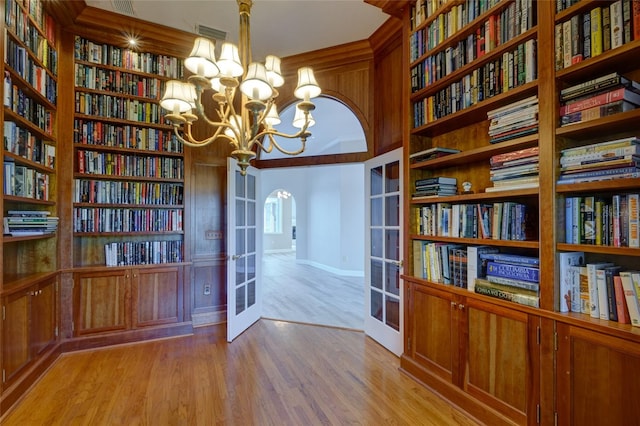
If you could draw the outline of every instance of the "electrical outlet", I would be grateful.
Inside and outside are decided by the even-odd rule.
[[[210,295],[211,293],[211,285],[209,284],[205,284],[204,287],[204,295]]]
[[[223,235],[221,231],[210,230],[206,230],[208,231],[205,231],[205,239],[208,240],[215,240],[222,239]]]

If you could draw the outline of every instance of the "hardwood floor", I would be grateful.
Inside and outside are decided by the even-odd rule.
[[[405,375],[398,371],[398,359],[361,332],[350,330],[262,319],[230,344],[226,342],[224,325],[201,328],[194,335],[67,354],[58,359],[47,373],[0,423],[5,426],[44,425],[323,425],[472,425],[476,423]]]
[[[262,316],[267,318],[348,328],[362,330],[364,326],[364,278],[338,275],[312,266],[295,262],[295,252],[269,253],[263,256],[263,299]]]

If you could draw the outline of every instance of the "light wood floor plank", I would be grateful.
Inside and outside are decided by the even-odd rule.
[[[476,423],[399,371],[397,358],[361,332],[262,319],[230,344],[225,341],[224,325],[199,329],[195,335],[63,355],[15,408],[2,421],[2,426],[46,425],[296,425],[472,425]]]

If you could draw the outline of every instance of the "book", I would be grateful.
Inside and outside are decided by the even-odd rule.
[[[637,144],[640,144],[640,138],[633,136],[619,139],[601,142],[578,147],[568,148],[561,150],[561,156],[573,156],[591,154],[618,148],[630,146]]]
[[[503,263],[507,263],[516,265],[535,266],[539,266],[540,262],[539,258],[537,257],[520,255],[508,253],[501,253],[497,252],[495,253],[481,253],[480,256],[483,259],[489,260],[494,262]]]
[[[611,29],[610,6],[604,6],[601,8],[602,30],[601,28],[602,42],[602,52],[605,52],[611,49]]]
[[[467,246],[467,290],[474,292],[475,278],[483,278],[486,276],[488,260],[482,258],[482,254],[493,253],[498,253],[498,247],[484,246]]]
[[[477,293],[525,305],[535,307],[539,307],[539,296],[532,295],[517,291],[511,291],[504,289],[496,288],[495,285],[481,279],[477,279],[473,290]]]
[[[630,323],[635,326],[640,326],[640,304],[636,285],[634,285],[633,275],[638,273],[635,271],[620,271],[619,274],[629,315]]]
[[[539,291],[539,283],[525,281],[492,275],[486,275],[484,278],[488,281],[493,283],[502,285],[510,287],[517,289],[525,290],[535,292]]]
[[[579,276],[576,276],[576,270],[569,266],[583,266],[585,258],[584,252],[560,252],[558,255],[559,281],[559,289],[560,293],[559,300],[559,312],[580,312],[580,286]]]
[[[433,177],[415,180],[415,184],[416,186],[436,184],[440,184],[457,185],[457,178],[448,177],[444,177],[440,176],[441,177]]]
[[[611,266],[596,270],[596,279],[598,291],[599,319],[617,321],[617,312],[615,304],[615,295],[613,285],[613,275],[619,273],[621,266]]]
[[[593,318],[600,318],[600,309],[608,310],[606,305],[601,308],[599,301],[599,294],[597,276],[597,271],[605,268],[606,267],[615,266],[611,263],[602,262],[598,263],[586,263],[589,293],[590,316]]]
[[[601,54],[603,51],[603,31],[602,8],[600,7],[595,7],[590,11],[591,31],[591,58]]]
[[[562,126],[585,122],[624,112],[632,111],[637,108],[637,106],[627,101],[622,100],[589,108],[579,111],[562,115],[560,121]]]
[[[580,295],[580,313],[590,315],[591,310],[590,301],[589,289],[588,282],[588,271],[586,266],[570,266],[569,269],[574,269],[574,273],[578,276],[579,281]]]
[[[457,149],[438,147],[431,148],[414,153],[409,156],[411,162],[414,163],[428,160],[448,155],[449,155],[461,152]]]
[[[640,40],[640,0],[632,0],[631,10],[632,16],[631,18],[633,30],[633,40]]]
[[[565,155],[561,156],[560,161],[561,166],[580,164],[584,162],[603,161],[615,157],[620,157],[636,155],[640,155],[640,145],[631,145],[626,147],[614,148],[581,155]]]
[[[560,93],[560,101],[564,102],[589,94],[594,94],[611,88],[620,87],[625,87],[636,92],[640,92],[640,85],[639,83],[629,79],[616,72],[614,72],[562,89]]]
[[[624,100],[636,105],[640,105],[640,94],[627,89],[623,87],[619,87],[614,89],[601,93],[595,95],[577,99],[567,102],[560,107],[560,115],[563,116],[572,113],[611,103],[617,101]]]
[[[622,324],[629,324],[630,322],[629,310],[628,309],[627,304],[622,285],[622,279],[620,275],[615,275],[617,276],[613,276],[614,288],[617,316],[617,321]]]
[[[511,278],[531,282],[539,282],[539,270],[537,267],[533,267],[520,265],[515,265],[500,263],[489,261],[487,264],[487,275],[492,275],[500,277]]]
[[[628,227],[628,247],[635,248],[640,247],[640,194],[636,193],[631,193],[627,195]]]
[[[617,0],[609,5],[610,13],[610,46],[612,50],[623,45],[624,43],[624,30],[623,21],[622,0]]]

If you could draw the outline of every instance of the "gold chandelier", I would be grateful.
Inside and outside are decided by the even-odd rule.
[[[226,42],[222,44],[219,59],[215,59],[215,44],[208,39],[199,37],[195,41],[191,54],[183,63],[192,74],[186,82],[171,80],[167,82],[165,92],[160,102],[161,107],[169,111],[164,117],[172,124],[177,138],[185,145],[197,147],[204,146],[218,140],[226,141],[234,147],[230,156],[236,159],[243,176],[251,159],[255,158],[258,148],[267,153],[275,148],[288,155],[296,155],[302,153],[310,133],[307,129],[315,123],[310,112],[316,108],[310,99],[318,96],[321,92],[310,67],[298,68],[298,84],[293,94],[301,101],[297,104],[293,125],[300,130],[294,134],[283,134],[273,127],[281,122],[277,112],[275,100],[278,95],[277,88],[285,84],[280,69],[280,59],[272,55],[267,56],[264,64],[251,61],[249,14],[253,0],[237,0],[240,18],[239,46]],[[212,129],[213,134],[199,141],[192,135],[192,124],[201,117]],[[218,119],[209,118],[202,103],[202,94],[211,89]],[[288,151],[278,144],[274,136],[302,140],[298,150]],[[234,104],[237,88],[241,94],[239,112]]]

